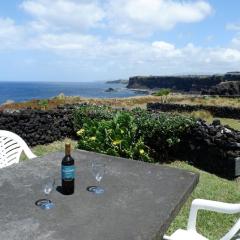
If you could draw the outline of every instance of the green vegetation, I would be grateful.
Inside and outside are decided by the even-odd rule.
[[[92,120],[87,120],[84,122],[82,128],[76,133],[79,137],[78,147],[85,150],[108,154],[108,155],[119,156],[134,159],[140,159],[144,161],[151,161],[149,153],[148,147],[144,144],[143,137],[137,135],[137,126],[132,115],[127,112],[119,112],[114,115],[113,119],[109,120],[103,120],[99,121],[94,119]]]
[[[239,108],[240,106],[240,97],[238,98],[232,98],[213,96],[200,96],[185,94],[176,94],[172,96],[171,97],[171,101],[172,103],[183,104],[198,105],[202,105],[207,106],[205,105],[212,106],[226,106]]]
[[[168,114],[166,113],[154,114],[139,108],[132,111],[128,111],[124,110],[120,111],[112,110],[107,107],[102,107],[90,106],[82,106],[74,112],[74,122],[75,128],[79,137],[79,148],[87,150],[95,151],[111,155],[131,158],[136,159],[141,159],[147,161],[151,160],[149,153],[154,157],[156,161],[166,161],[168,158],[168,153],[172,147],[181,141],[181,137],[189,128],[195,124],[193,118],[177,114]]]
[[[152,94],[155,96],[159,96],[160,98],[160,102],[163,103],[168,103],[169,101],[169,94],[171,93],[171,89],[166,88],[162,88],[160,89],[156,92]]]
[[[214,119],[219,119],[222,125],[227,125],[232,128],[240,131],[240,120],[227,118],[214,118],[210,112],[208,111],[201,110],[197,111],[194,111],[190,113],[180,113],[187,116],[191,116],[197,119],[198,118],[200,118],[206,121],[206,122],[210,124],[212,123]]]
[[[194,111],[190,113],[187,113],[187,115],[189,115],[197,119],[199,118],[204,120],[210,123],[212,122],[213,118],[212,114],[208,111],[202,110],[197,110],[199,111]]]
[[[179,228],[186,228],[189,214],[190,206],[193,199],[199,198],[233,203],[239,203],[240,195],[240,183],[236,181],[231,181],[220,178],[214,175],[200,170],[183,162],[176,161],[169,166],[171,166],[192,171],[200,174],[200,179],[199,183],[194,191],[174,221],[171,225],[168,231],[168,235],[173,232]],[[218,240],[230,229],[240,216],[240,214],[231,215],[215,213],[207,211],[200,211],[198,216],[197,223],[197,230],[209,239],[214,240]]]
[[[196,188],[170,227],[168,233],[168,235],[179,228],[186,228],[189,212],[191,201],[196,198],[200,198],[235,203],[239,202],[240,196],[240,184],[236,181],[231,181],[220,178],[216,176],[200,170],[191,166],[184,162],[176,161],[174,163],[166,164],[168,166],[192,171],[200,174],[200,181]],[[240,216],[240,215],[231,215],[219,214],[206,211],[200,211],[199,214],[197,227],[199,231],[207,237],[212,240],[218,240],[236,221]],[[32,149],[34,153],[40,156],[53,152],[60,151],[64,152],[64,142],[59,141],[48,145],[37,146]],[[71,141],[73,148],[77,146],[77,141]],[[68,142],[71,140],[67,139],[66,141]]]
[[[147,103],[162,102],[162,96],[156,96],[152,95],[132,97],[122,98],[110,98],[106,99],[94,98],[86,98],[78,96],[66,96],[62,93],[57,96],[48,100],[48,104],[46,109],[51,109],[57,106],[61,105],[70,104],[85,103],[95,105],[106,105],[116,107],[124,107],[130,109],[138,107],[145,108]],[[228,106],[240,108],[240,98],[231,98],[211,96],[207,97],[199,95],[199,96],[187,94],[182,94],[170,93],[165,97],[167,97],[167,101],[171,101],[171,103],[183,104],[200,105],[226,106]],[[5,106],[0,104],[0,109],[8,108],[9,109],[21,109],[26,108],[39,109],[43,108],[38,104],[39,100],[31,100],[31,101],[16,103],[10,103]]]
[[[136,109],[132,111],[135,116],[138,127],[140,133],[143,137],[146,144],[151,150],[151,152],[156,162],[168,161],[168,154],[174,146],[180,142],[183,135],[187,132],[190,127],[194,126],[195,120],[191,117],[185,116],[180,114],[168,113],[159,113],[155,114],[144,110]]]
[[[38,101],[38,105],[39,105],[41,109],[46,110],[48,106],[49,102],[48,99],[43,99]]]
[[[223,125],[227,125],[234,129],[239,130],[240,132],[240,120],[225,118],[219,118],[219,119]]]

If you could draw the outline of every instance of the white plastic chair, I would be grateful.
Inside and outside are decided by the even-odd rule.
[[[0,169],[11,165],[19,162],[22,151],[26,154],[26,156],[30,159],[37,157],[38,156],[34,155],[28,146],[22,138],[16,134],[15,133],[3,130],[0,130]]]
[[[198,210],[202,209],[203,210],[207,210],[221,213],[232,214],[240,213],[240,204],[233,204],[225,203],[214,201],[198,199],[195,199],[192,203],[189,216],[187,230],[185,230],[179,229],[170,236],[164,236],[164,238],[162,239],[169,240],[209,240],[198,233],[197,234],[196,228],[196,224],[197,214]],[[219,240],[229,240],[233,239],[236,240],[240,240],[240,235],[237,235],[239,230],[240,230],[240,218],[236,223],[225,236],[224,236]]]

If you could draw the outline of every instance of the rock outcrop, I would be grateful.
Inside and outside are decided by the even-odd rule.
[[[109,88],[104,91],[106,92],[116,92],[116,89],[112,88]]]
[[[202,91],[202,94],[212,95],[229,96],[240,96],[240,81],[229,81],[227,82],[222,82],[219,84],[210,88],[209,90]]]

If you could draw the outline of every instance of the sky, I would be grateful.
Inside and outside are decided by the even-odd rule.
[[[49,81],[53,82],[64,81],[89,81],[123,79],[127,79],[131,76],[142,75],[212,74],[233,71],[240,71],[240,0],[115,0],[10,0],[8,1],[0,1],[0,81]]]

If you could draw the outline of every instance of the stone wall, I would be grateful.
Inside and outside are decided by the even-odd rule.
[[[240,119],[240,108],[230,107],[211,106],[201,105],[195,105],[175,104],[170,104],[154,103],[151,103],[147,104],[147,109],[150,110],[157,110],[165,112],[177,111],[180,112],[189,112],[201,110],[205,110],[210,112],[214,117],[222,117],[227,118]]]
[[[215,120],[212,125],[206,124],[206,122],[199,120],[196,125],[184,137],[179,145],[172,152],[173,156],[179,159],[187,160],[194,165],[203,169],[206,171],[228,178],[234,178],[240,176],[240,132],[232,129],[227,128],[221,125],[219,120]]]
[[[198,121],[197,125],[188,132],[183,138],[180,144],[172,150],[171,154],[178,159],[188,160],[197,166],[207,171],[229,178],[240,176],[240,132],[225,128],[216,121],[211,125],[206,124],[204,121]],[[66,106],[53,110],[46,111],[34,110],[24,110],[18,111],[6,110],[0,113],[0,129],[14,132],[21,136],[25,140],[29,146],[33,146],[37,145],[50,143],[54,141],[64,139],[65,137],[76,138],[73,122],[73,116],[72,114],[75,106]]]
[[[20,136],[26,141],[29,146],[34,146],[40,144],[45,144],[68,137],[75,138],[75,132],[74,130],[72,113],[74,107],[67,106],[67,107],[60,108],[53,110],[46,111],[36,110],[15,110],[17,111],[9,110],[5,110],[0,113],[0,129],[12,131]]]

